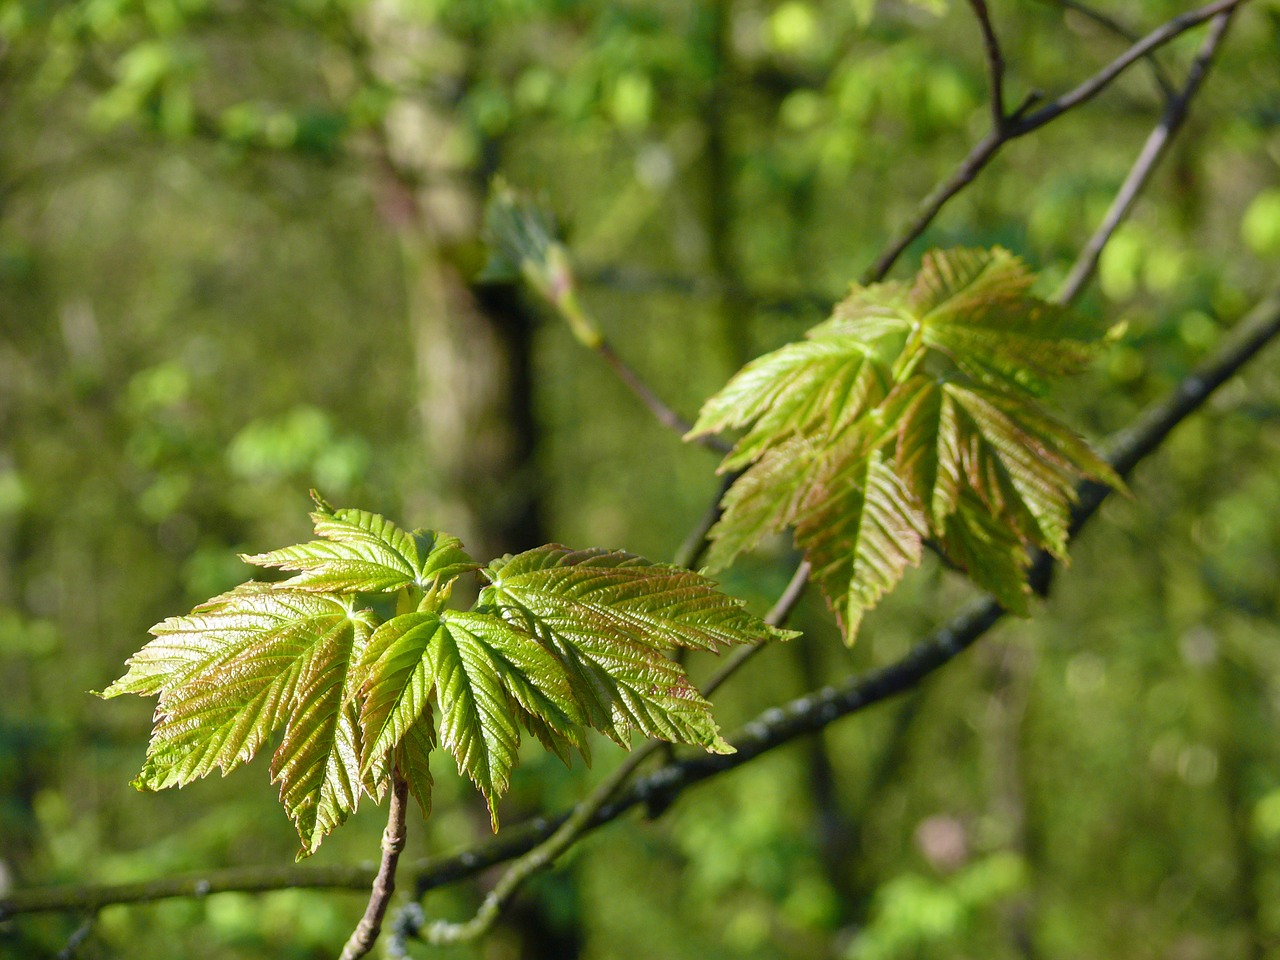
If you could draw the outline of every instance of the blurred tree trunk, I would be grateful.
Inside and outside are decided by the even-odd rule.
[[[544,540],[534,459],[536,430],[531,391],[532,317],[513,287],[476,287],[469,278],[478,267],[479,233],[484,191],[497,157],[496,143],[478,152],[486,161],[463,167],[446,153],[458,123],[456,105],[436,105],[425,89],[423,72],[434,66],[432,50],[452,44],[435,27],[410,20],[390,3],[370,6],[363,28],[371,71],[397,90],[412,90],[394,103],[376,134],[382,214],[401,242],[408,332],[418,384],[414,403],[422,433],[422,481],[418,501],[406,505],[409,513],[459,535],[477,556],[491,556],[536,545]],[[465,57],[449,76],[431,75],[433,85],[466,88],[469,68]],[[466,52],[469,59],[480,55],[472,44]]]

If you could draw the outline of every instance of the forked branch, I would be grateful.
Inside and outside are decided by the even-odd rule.
[[[948,202],[977,177],[1008,142],[1029,134],[1095,97],[1132,65],[1187,31],[1215,17],[1244,5],[1249,0],[1218,0],[1212,3],[1174,18],[1148,34],[1105,67],[1070,91],[1034,110],[1019,109],[1003,124],[993,129],[974,146],[951,175],[944,180],[921,202],[913,219],[887,246],[859,280],[865,285],[882,280],[906,248],[923,234]]]

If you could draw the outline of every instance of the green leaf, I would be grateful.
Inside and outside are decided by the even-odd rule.
[[[1020,540],[1063,556],[1077,482],[1086,477],[1124,487],[1112,469],[1073,432],[1026,401],[1000,391],[915,377],[901,385],[889,404],[898,423],[895,457],[896,468],[917,501],[925,506],[934,532],[941,536],[964,491],[970,490],[988,513],[1001,521]]]
[[[341,824],[356,809],[362,788],[360,768],[361,740],[358,706],[354,700],[359,687],[359,674],[351,668],[358,660],[368,636],[367,625],[348,617],[347,625],[337,625],[315,643],[299,661],[299,675],[289,719],[271,766],[273,782],[280,782],[280,800],[297,828],[303,844],[298,860],[315,852],[325,835]]]
[[[941,545],[944,555],[958,567],[968,573],[976,584],[990,593],[1010,612],[1020,616],[1028,616],[1030,590],[1025,578],[1030,556],[1022,542],[1006,527],[984,510],[981,503],[966,495],[962,507],[947,518]]]
[[[362,666],[365,675],[362,723],[367,739],[362,765],[366,771],[404,744],[404,738],[424,715],[430,716],[429,698],[433,688],[441,705],[443,744],[453,753],[462,772],[469,776],[490,800],[490,807],[506,789],[519,738],[515,725],[518,718],[533,718],[562,744],[583,746],[582,718],[563,668],[536,640],[493,615],[471,612],[417,612],[400,615],[380,626],[369,641]]]
[[[653,737],[697,744],[712,750],[726,750],[705,702],[688,682],[681,668],[661,653],[672,646],[715,651],[727,645],[784,638],[792,634],[772,628],[750,614],[740,601],[718,592],[711,580],[690,571],[653,563],[631,554],[598,550],[576,551],[557,545],[549,545],[492,563],[485,572],[491,582],[478,599],[478,609],[499,611],[510,624],[537,637],[562,662],[589,723],[625,745],[631,727]]]
[[[887,375],[868,346],[853,335],[830,335],[791,344],[750,362],[704,405],[689,439],[755,422],[720,465],[721,472],[739,469],[794,434],[803,436],[817,430],[831,435],[860,416],[885,396]]]
[[[903,337],[913,328],[914,320],[909,310],[908,289],[903,283],[889,282],[867,286],[855,284],[846,298],[836,305],[831,317],[808,332],[807,336],[812,338],[849,337],[868,345],[887,337]]]
[[[913,377],[896,388],[887,405],[892,412],[888,418],[897,424],[895,460],[898,472],[916,500],[923,506],[935,531],[942,530],[946,518],[955,510],[963,485],[959,429],[953,402],[941,385],[928,377]]]
[[[791,437],[765,453],[736,480],[721,502],[721,515],[708,534],[710,544],[705,560],[707,571],[714,572],[727,568],[741,552],[752,549],[766,536],[780,531],[794,522],[808,493],[817,453],[816,444],[807,438]]]
[[[289,589],[323,592],[353,592],[390,593],[406,587],[444,591],[457,576],[480,566],[463,552],[458,538],[427,530],[405,531],[379,515],[352,509],[334,510],[317,498],[318,510],[312,514],[316,533],[325,538],[263,554],[241,556],[245,562],[299,572],[286,583]]]
[[[921,559],[926,521],[904,484],[878,450],[867,451],[855,444],[841,455],[827,457],[811,488],[809,498],[812,503],[796,526],[796,537],[812,567],[812,578],[818,583],[844,629],[847,643],[852,643],[864,614],[898,583],[908,567],[917,566]]]
[[[963,249],[927,252],[910,294],[910,308],[921,324],[925,344],[949,356],[965,373],[981,382],[998,385],[1015,384],[1040,391],[1045,379],[1077,373],[1100,351],[1102,330],[1065,307],[1038,299],[1029,293],[1035,277],[1019,259],[1000,247],[992,250]]]
[[[948,406],[954,409],[958,426],[960,462],[956,465],[991,515],[999,519],[1023,541],[1044,547],[1060,557],[1064,556],[1072,503],[1076,500],[1075,483],[1085,475],[1084,470],[1021,420],[1019,406],[984,390],[948,384],[943,387]]]
[[[974,579],[1011,601],[1022,594],[1007,587],[1011,569],[1023,577],[1025,564],[1016,561],[1036,545],[1064,557],[1076,485],[1087,477],[1124,489],[1119,477],[1085,442],[1034,403],[1047,378],[1077,372],[1099,350],[1102,330],[1062,308],[1031,295],[1033,276],[1019,259],[999,249],[930,251],[913,282],[859,286],[801,341],[752,361],[706,404],[689,437],[736,428],[747,429],[720,469],[743,471],[721,501],[722,514],[710,533],[709,568],[722,569],[765,537],[792,525],[828,601],[851,635],[861,617],[917,560],[924,535],[950,541],[956,557],[990,557],[994,571],[971,570]],[[961,509],[981,513],[953,520]]]
[[[367,643],[361,666],[364,676],[361,726],[366,737],[360,766],[366,771],[386,758],[428,707],[434,679],[426,652],[431,639],[442,626],[439,617],[432,613],[412,613],[396,617],[380,625]]]
[[[410,726],[396,747],[394,753],[394,763],[407,784],[410,793],[420,806],[424,820],[431,814],[433,779],[429,766],[429,757],[435,746],[436,740],[431,703],[427,702],[419,716]]]
[[[355,684],[351,669],[369,635],[369,620],[336,598],[289,590],[268,590],[251,585],[199,606],[190,616],[168,619],[152,629],[156,638],[131,660],[129,672],[104,692],[104,697],[126,692],[160,693],[156,722],[138,787],[152,790],[183,785],[220,768],[224,774],[250,759],[279,726],[286,730],[273,759],[272,776],[281,783],[281,798],[302,839],[304,853],[313,852],[322,838],[357,806],[360,782],[358,734],[353,704]]]
[[[531,637],[516,630],[496,616],[475,612],[442,614],[427,643],[425,654],[435,679],[440,710],[440,737],[442,745],[452,753],[461,769],[488,799],[493,826],[497,829],[496,799],[507,789],[520,741],[517,716],[509,707],[508,696],[514,697],[522,708],[568,736],[579,714],[568,682],[560,665]],[[415,614],[411,617],[427,617],[431,614]]]

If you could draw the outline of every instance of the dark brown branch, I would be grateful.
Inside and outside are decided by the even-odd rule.
[[[596,814],[589,827],[603,825],[642,803],[660,810],[687,787],[748,763],[760,755],[804,735],[821,730],[837,720],[917,687],[927,676],[962,653],[1001,619],[1005,612],[993,599],[985,598],[976,601],[895,663],[812,693],[770,710],[728,737],[738,752],[727,756],[701,756],[671,764],[641,780]],[[1199,408],[1212,393],[1280,335],[1280,294],[1278,290],[1251,311],[1224,347],[1188,377],[1162,401],[1150,406],[1134,423],[1107,443],[1108,459],[1119,474],[1128,475],[1140,461],[1158,449],[1170,432]],[[519,826],[507,837],[428,865],[417,877],[418,898],[430,890],[468,876],[525,851],[552,834],[566,818],[562,816]],[[1073,515],[1072,534],[1079,531],[1113,490],[1091,482],[1083,487]]]
[[[393,769],[391,783],[388,822],[383,834],[381,865],[373,882],[370,898],[364,914],[343,949],[340,960],[358,960],[371,950],[379,935],[384,917],[394,890],[396,867],[405,844],[408,783]]]
[[[993,130],[998,132],[1004,130],[1008,119],[1004,104],[1004,81],[1005,63],[998,39],[991,21],[986,0],[968,0],[978,22],[982,36],[990,91],[990,103]]]
[[[1005,144],[1040,128],[1070,110],[1087,102],[1107,87],[1131,65],[1188,30],[1218,15],[1243,5],[1249,0],[1218,0],[1210,4],[1174,18],[1150,33],[1101,70],[1072,90],[1034,111],[1028,109],[1030,101],[1014,111],[1002,128],[993,130],[974,146],[949,178],[943,181],[921,202],[913,219],[887,246],[860,278],[860,283],[867,284],[882,280],[905,249],[922,235],[948,202],[974,179],[986,167]]]
[[[1076,298],[1095,272],[1102,252],[1121,222],[1125,219],[1139,195],[1149,181],[1156,167],[1188,116],[1190,106],[1211,66],[1218,48],[1225,36],[1234,14],[1234,9],[1217,17],[1190,68],[1183,88],[1170,98],[1160,121],[1152,131],[1100,225],[1080,253],[1055,297],[1060,302],[1069,303]]]
[[[915,217],[883,251],[859,279],[865,285],[883,280],[904,250],[926,230],[949,200],[975,179],[1009,139],[1006,133],[993,130],[977,143],[948,179],[940,183],[920,203]]]

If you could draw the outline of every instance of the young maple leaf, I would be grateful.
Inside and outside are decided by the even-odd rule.
[[[722,515],[710,532],[709,570],[722,569],[768,534],[792,527],[817,581],[851,641],[863,614],[921,560],[923,539],[931,536],[950,559],[1015,612],[1026,612],[1026,570],[1033,547],[1063,556],[1077,484],[1086,477],[1122,487],[1117,475],[1083,440],[1040,408],[1036,400],[1050,378],[1079,371],[1098,350],[1101,331],[1060,306],[1039,300],[1029,292],[1034,278],[1018,258],[999,249],[931,251],[913,282],[857,287],[807,338],[752,361],[706,403],[687,439],[731,428],[747,428],[721,466],[721,471],[743,471],[722,500]]]
[[[323,837],[356,809],[361,788],[358,763],[360,734],[351,703],[360,678],[352,671],[371,632],[371,618],[334,597],[295,590],[240,589],[197,607],[189,616],[169,619],[152,628],[155,638],[130,660],[128,673],[101,693],[106,699],[124,693],[159,694],[155,725],[137,787],[147,790],[181,786],[220,768],[224,775],[252,758],[273,732],[282,727],[285,733],[272,759],[272,780],[280,782],[281,800],[303,839],[303,854],[313,853]]]
[[[733,750],[720,736],[707,703],[690,684],[680,666],[663,654],[674,647],[717,651],[728,645],[787,638],[796,634],[771,627],[749,613],[741,602],[717,591],[712,581],[694,572],[649,561],[625,552],[596,550],[576,551],[554,544],[492,562],[483,574],[491,581],[478,598],[477,608],[491,611],[513,626],[537,638],[564,668],[588,723],[624,746],[632,729],[659,739],[702,746],[715,753]]]
[[[286,811],[299,831],[304,857],[355,810],[362,792],[381,800],[393,775],[400,776],[427,815],[431,806],[430,757],[438,742],[485,796],[497,829],[497,805],[517,761],[522,726],[567,761],[574,748],[587,755],[586,726],[595,726],[625,745],[629,730],[726,753],[708,704],[664,651],[676,646],[707,650],[791,635],[766,625],[697,574],[623,554],[548,546],[493,562],[483,573],[489,582],[471,611],[445,610],[456,577],[479,568],[454,537],[428,530],[407,532],[379,515],[357,510],[335,510],[317,496],[313,519],[320,539],[244,559],[295,573],[280,583],[249,583],[152,628],[153,639],[129,660],[127,672],[101,695],[158,695],[155,726],[137,786],[151,790],[184,785],[219,768],[224,774],[246,762],[280,730],[270,769]],[[395,614],[385,621],[357,602],[371,594],[395,595]]]

